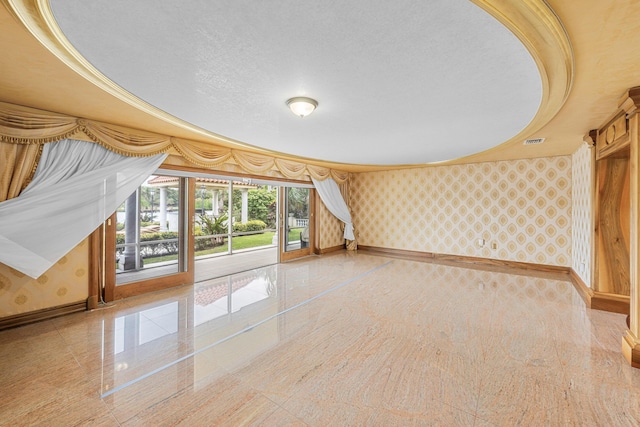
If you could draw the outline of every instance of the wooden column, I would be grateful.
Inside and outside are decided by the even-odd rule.
[[[620,101],[620,106],[626,113],[628,121],[630,141],[630,234],[630,268],[629,272],[630,288],[630,316],[629,320],[630,326],[622,340],[622,350],[625,357],[630,364],[635,367],[640,367],[640,281],[640,264],[638,258],[640,254],[640,209],[638,200],[640,188],[640,150],[638,143],[640,120],[638,109],[640,105],[640,86],[629,90]]]
[[[630,135],[626,111],[620,106],[614,113],[596,132],[594,214],[593,286],[590,299],[590,308],[629,314],[630,286],[630,168]]]

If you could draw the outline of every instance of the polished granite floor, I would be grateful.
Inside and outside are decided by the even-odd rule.
[[[489,270],[462,264],[440,264],[341,252],[273,266],[119,302],[112,306],[0,332],[0,424],[13,426],[138,425],[394,426],[399,425],[487,426],[540,425],[620,426],[640,424],[640,370],[630,369],[620,352],[621,337],[625,329],[625,316],[586,309],[566,276],[545,274],[530,276],[514,270]]]

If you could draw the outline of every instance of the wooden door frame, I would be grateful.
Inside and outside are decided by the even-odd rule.
[[[278,227],[279,237],[278,242],[279,262],[286,262],[304,257],[309,256],[317,252],[316,231],[316,188],[309,188],[309,244],[307,248],[286,252],[286,246],[285,219],[285,193],[284,188],[288,187],[284,185],[280,187],[284,191],[279,191],[278,200]]]
[[[194,236],[193,229],[195,210],[195,199],[193,195],[195,191],[195,178],[186,178],[187,182],[181,190],[187,193],[181,195],[179,209],[184,212],[183,233],[184,251],[178,261],[181,272],[174,274],[142,280],[116,286],[116,273],[114,268],[107,268],[115,265],[116,227],[116,212],[105,222],[105,240],[101,257],[105,262],[97,266],[97,272],[104,268],[104,293],[103,298],[106,303],[116,300],[186,284],[193,284],[195,263],[194,250]]]

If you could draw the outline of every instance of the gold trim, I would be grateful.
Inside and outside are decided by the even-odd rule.
[[[81,128],[77,127],[69,131],[62,134],[49,137],[36,138],[20,137],[12,137],[5,135],[0,135],[0,141],[9,143],[14,144],[26,145],[37,144],[43,145],[48,143],[55,142],[65,139],[70,138],[77,133]]]
[[[567,100],[573,85],[575,69],[574,55],[570,40],[564,27],[555,13],[544,0],[522,0],[515,2],[508,0],[470,0],[495,18],[513,33],[525,46],[536,63],[542,80],[542,98],[540,108],[530,123],[520,132],[505,142],[485,151],[446,163],[467,163],[484,158],[489,154],[503,148],[508,145],[519,144],[524,140],[532,136],[555,117]]]
[[[540,109],[529,124],[519,133],[510,139],[488,150],[468,156],[447,161],[424,164],[388,165],[352,164],[317,160],[264,149],[212,133],[175,117],[141,100],[117,85],[92,66],[68,41],[57,24],[47,0],[0,0],[37,40],[69,68],[98,88],[142,112],[227,148],[237,148],[259,154],[263,154],[349,172],[360,172],[470,163],[492,160],[496,151],[531,136],[549,122],[559,111],[568,97],[574,78],[574,56],[569,39],[563,26],[554,12],[544,0],[523,0],[516,2],[509,0],[471,0],[478,6],[494,17],[514,34],[530,52],[538,67],[542,79],[543,93]]]
[[[128,92],[105,76],[80,54],[68,40],[58,25],[49,4],[49,0],[0,0],[5,3],[8,9],[41,44],[73,71],[105,92],[145,113],[178,127],[188,130],[202,136],[213,137],[222,145],[246,148],[244,144],[212,133],[188,123],[157,108]]]

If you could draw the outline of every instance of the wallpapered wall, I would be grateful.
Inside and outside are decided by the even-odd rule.
[[[341,223],[335,216],[334,217],[320,200],[318,203],[318,225],[320,238],[317,246],[321,249],[325,249],[330,248],[344,244],[343,232],[341,229]]]
[[[590,266],[591,262],[592,230],[593,182],[593,151],[586,145],[582,145],[572,156],[572,217],[573,222],[572,229],[572,268],[580,277],[587,286],[591,286],[591,272]]]
[[[358,241],[360,245],[445,254],[477,257],[560,266],[571,266],[571,199],[572,193],[571,156],[423,168],[354,174],[351,181],[351,203]],[[477,243],[477,239],[485,239],[485,245],[481,248]],[[492,243],[497,244],[497,249],[492,249]]]
[[[591,194],[592,164],[590,151],[585,145],[571,156],[536,159],[353,174],[351,181],[351,205],[359,245],[478,257],[572,267],[586,283],[590,285]],[[0,263],[0,317],[8,316],[85,300],[88,295],[88,241],[83,241],[36,281]],[[325,249],[344,244],[340,222],[320,202],[319,207],[320,248]],[[479,247],[476,241],[480,238],[485,240],[485,247]],[[497,249],[490,249],[493,242],[497,243]]]
[[[88,241],[84,240],[70,252],[62,258],[53,266],[37,279],[33,279],[3,264],[0,264],[0,317],[4,317],[57,306],[84,301],[88,296]]]

